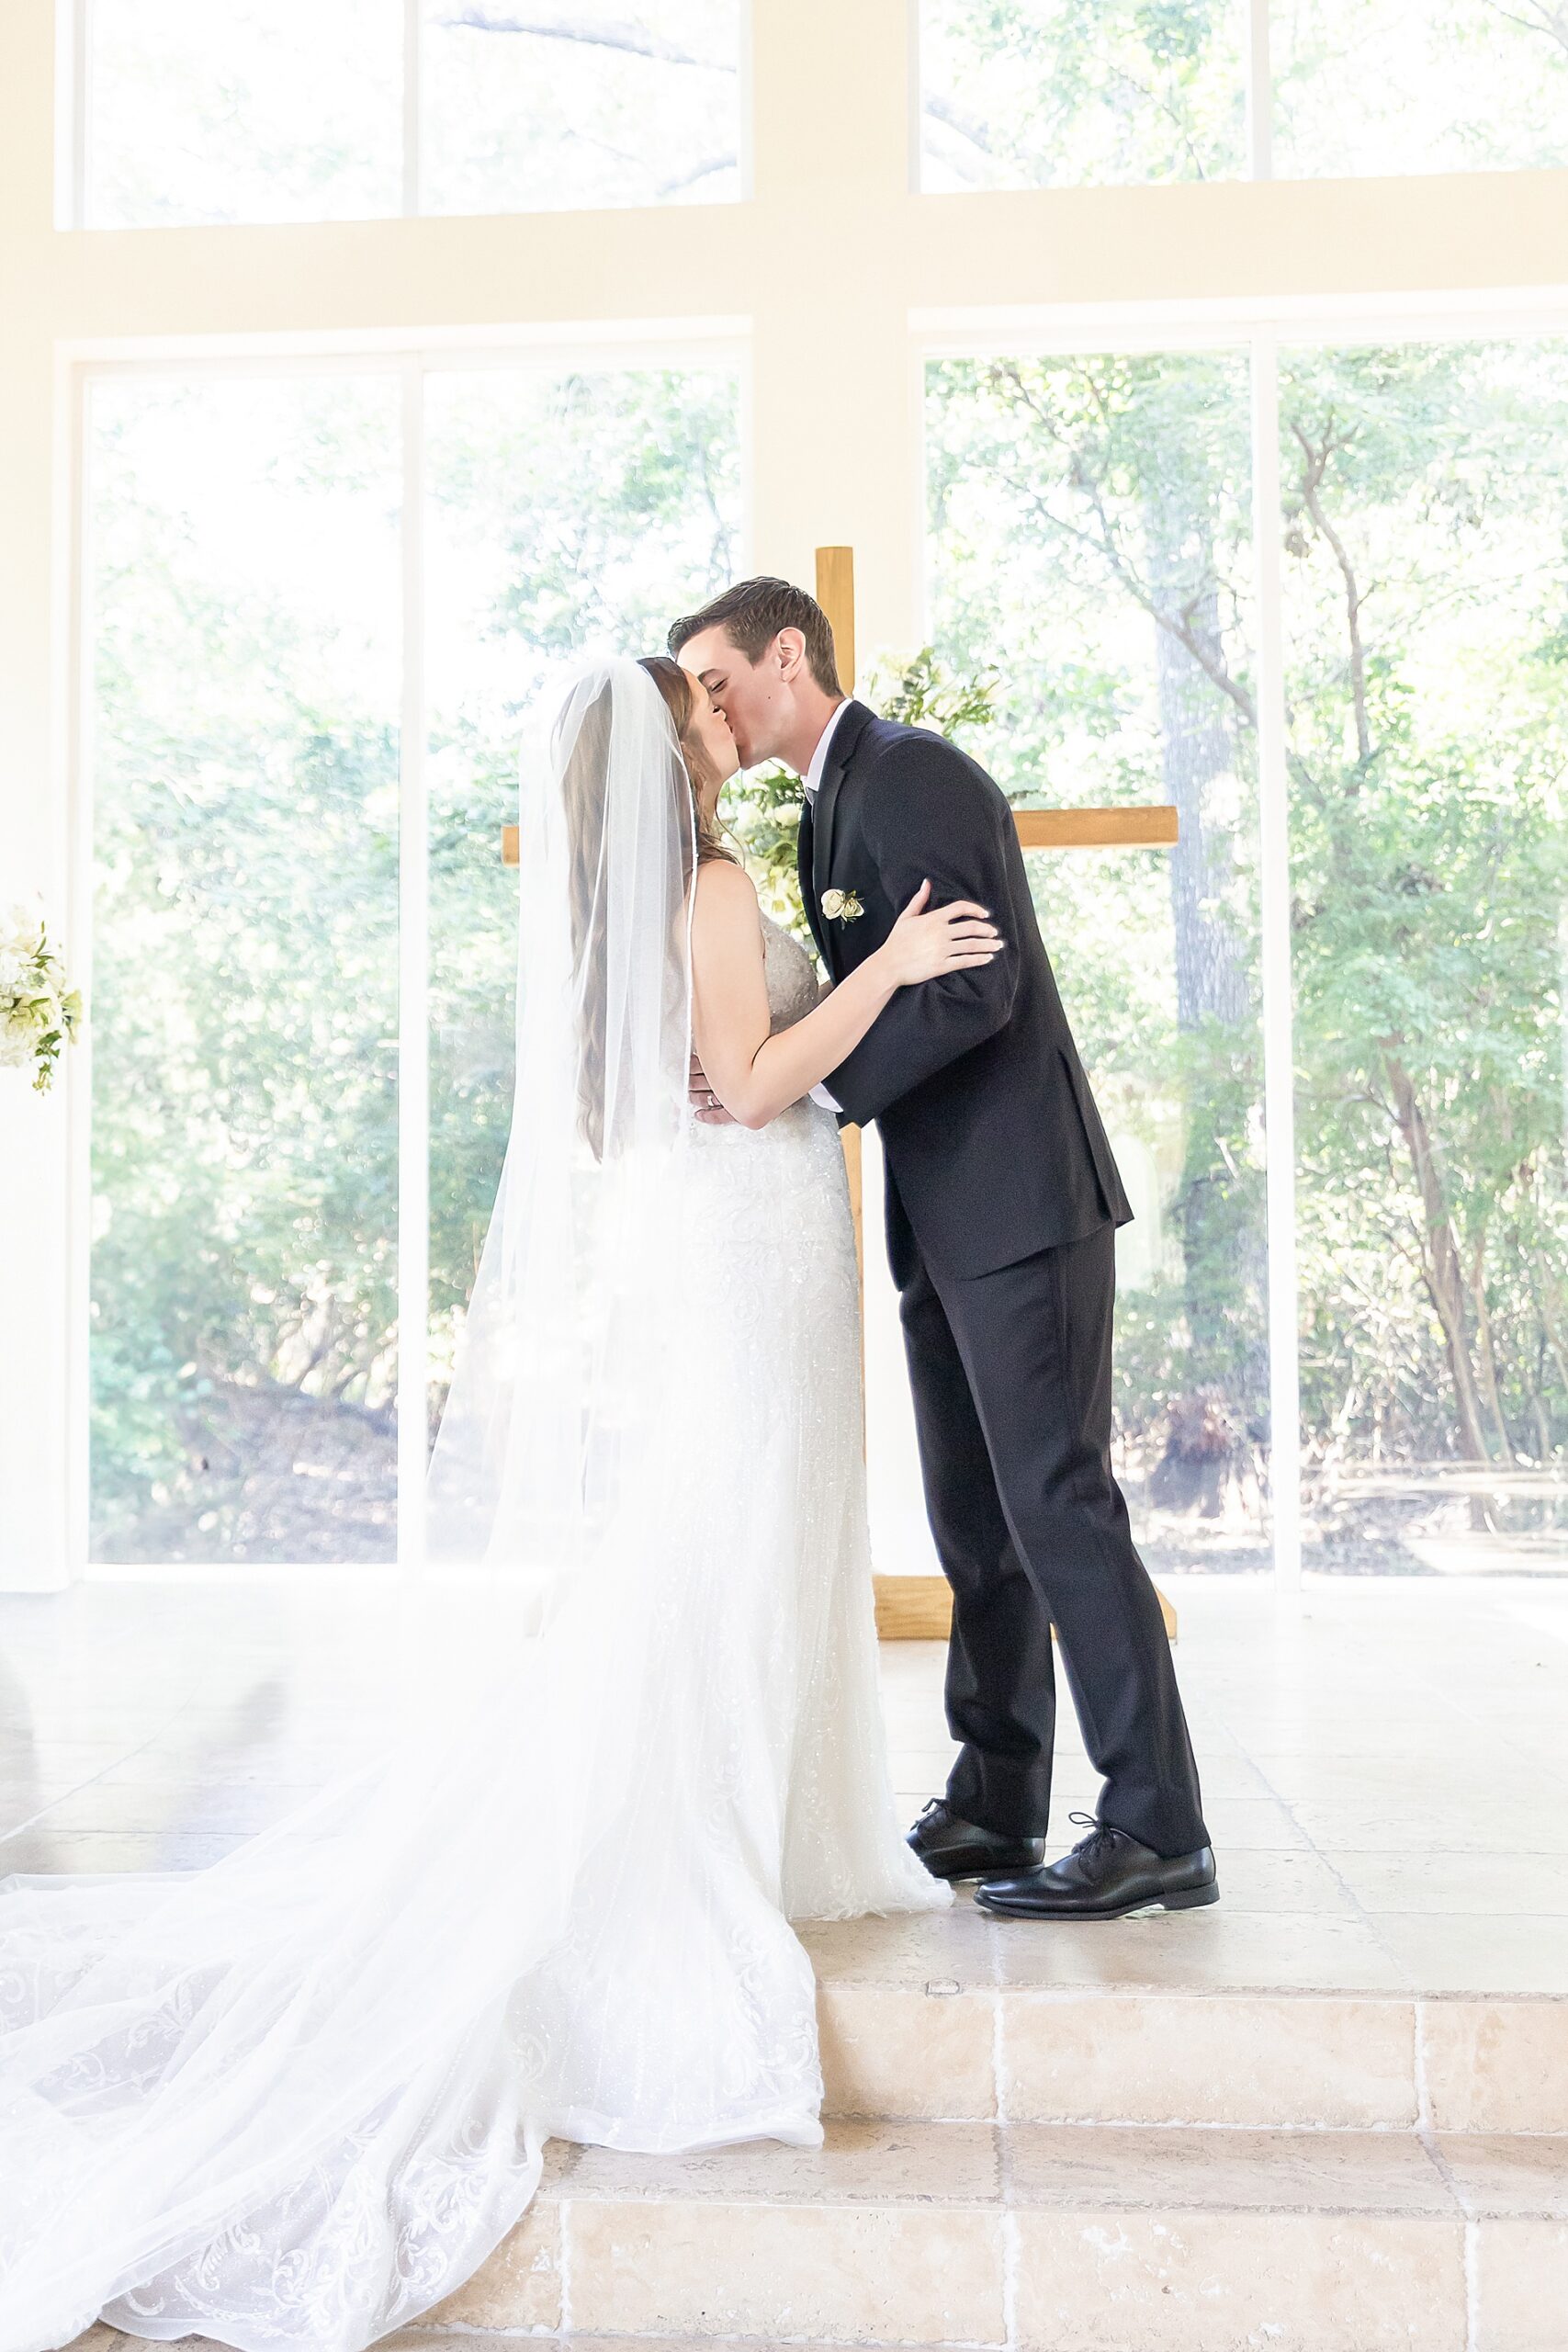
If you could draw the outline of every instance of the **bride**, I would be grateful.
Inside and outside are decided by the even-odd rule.
[[[813,1972],[790,1920],[939,1907],[953,1898],[908,1850],[896,1817],[879,1713],[863,1491],[855,1250],[833,1117],[808,1099],[900,989],[987,958],[996,936],[977,906],[909,907],[884,949],[822,1001],[806,953],[766,916],[719,839],[716,807],[736,748],[702,685],[671,662],[610,659],[582,672],[524,774],[516,1096],[511,1141],[426,1497],[443,1604],[481,1597],[483,1634],[465,1634],[459,1672],[405,1708],[395,1739],[233,1855],[200,1873],[6,1881],[0,1905],[0,2352],[53,2352],[98,2319],[158,2341],[199,2332],[246,2351],[354,2352],[432,2309],[474,2271],[530,2202],[549,2135],[641,2151],[691,2150],[765,2134],[810,2146],[822,2139]],[[733,1123],[702,1125],[686,1105],[693,1049]]]

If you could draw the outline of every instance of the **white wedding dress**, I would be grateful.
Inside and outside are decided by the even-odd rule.
[[[485,1557],[549,1557],[554,1580],[519,1613],[498,1586],[491,1634],[392,1748],[209,1870],[180,1876],[6,1881],[0,1894],[0,2352],[53,2352],[100,2316],[143,2338],[203,2334],[248,2351],[353,2352],[431,2311],[477,2268],[530,2201],[548,2135],[657,2152],[767,2136],[818,2144],[821,2095],[812,1970],[791,1920],[940,1907],[953,1897],[910,1854],[895,1811],[881,1716],[864,1506],[857,1289],[844,1164],[831,1115],[801,1102],[763,1130],[699,1126],[684,1114],[685,1019],[660,1024],[658,1055],[604,1047],[602,995],[622,965],[618,931],[594,983],[593,1081],[606,1110],[591,1283],[598,1320],[573,1334],[549,1321],[567,1295],[543,1144],[509,1169],[486,1255],[491,1312],[505,1282],[538,1309],[502,1404],[480,1386],[481,1422],[505,1491]],[[630,663],[591,673],[591,707],[638,736],[609,766],[645,834],[651,800],[632,771],[661,723]],[[764,920],[765,974],[775,1028],[804,1015],[818,991],[804,951]],[[538,1135],[551,1119],[548,1060],[520,1030],[519,1133],[527,1086]],[[635,933],[679,967],[679,920],[639,897]],[[551,1488],[552,1464],[589,1428],[593,1453]],[[632,957],[626,1002],[647,1004]]]

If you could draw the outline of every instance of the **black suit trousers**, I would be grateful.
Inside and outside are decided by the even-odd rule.
[[[917,1249],[900,1298],[929,1518],[954,1603],[945,1694],[949,1729],[962,1746],[946,1794],[961,1816],[1006,1834],[1043,1836],[1047,1831],[1055,1713],[1052,1623],[1089,1757],[1106,1781],[1100,1817],[1168,1857],[1207,1845],[1197,1771],[1156,1595],[1137,1551],[1110,1461],[1114,1232],[1109,1222],[1086,1237],[976,1277],[946,1277],[931,1270]]]

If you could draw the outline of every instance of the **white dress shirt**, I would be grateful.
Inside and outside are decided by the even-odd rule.
[[[824,773],[833,737],[847,706],[847,701],[841,701],[834,709],[826,725],[809,762],[803,781],[808,799],[814,800]]]
[[[831,714],[813,752],[803,780],[807,800],[813,804],[825,770],[833,737],[848,703],[841,700]],[[819,1083],[812,1088],[809,1097],[838,1114],[842,1107],[824,1084]]]

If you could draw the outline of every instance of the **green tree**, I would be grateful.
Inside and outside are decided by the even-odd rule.
[[[1299,1005],[1303,1227],[1312,1274],[1305,1366],[1308,1427],[1327,1449],[1359,1424],[1359,1447],[1476,1462],[1553,1459],[1568,1433],[1568,1401],[1554,1336],[1564,1329],[1560,920],[1565,876],[1560,786],[1568,754],[1562,688],[1568,503],[1560,356],[1551,351],[1453,345],[1330,353],[1295,363],[1284,390],[1286,546],[1292,563],[1291,751],[1296,871],[1292,951]],[[1348,1258],[1362,1287],[1382,1292],[1382,1340],[1404,1376],[1370,1360],[1367,1337],[1337,1295],[1337,1269]]]
[[[1225,1479],[1248,1473],[1267,1397],[1264,1200],[1256,1114],[1260,1087],[1253,836],[1242,815],[1252,791],[1251,695],[1242,582],[1248,528],[1246,376],[1234,355],[949,364],[933,369],[931,497],[946,651],[955,659],[991,658],[1004,673],[1003,721],[992,756],[1016,800],[1168,800],[1179,809],[1179,841],[1168,855],[1037,861],[1032,877],[1042,922],[1097,1084],[1161,1165],[1167,1216],[1178,1248],[1124,1307],[1120,1374],[1122,1425],[1156,1452],[1154,1498],[1219,1507]]]
[[[336,643],[301,593],[299,533],[315,524],[373,563],[387,546],[396,406],[383,387],[116,388],[96,409],[94,1085],[93,1494],[96,1557],[389,1557],[392,1540],[388,1472],[395,1423],[397,743],[366,672],[395,633],[395,600],[371,598]],[[200,487],[225,474],[254,543],[248,565]],[[331,475],[321,506],[306,486],[311,468]]]
[[[938,185],[1077,184],[1206,179],[1238,175],[1246,162],[1245,85],[1238,11],[1225,0],[1104,0],[1090,9],[1068,0],[923,0],[921,14],[927,173]]]
[[[94,481],[96,925],[94,985],[93,1546],[99,1559],[388,1559],[395,1537],[399,810],[398,387],[374,378],[118,386],[96,412]],[[432,1063],[431,1244],[437,1380],[489,1217],[511,1106],[516,882],[500,865],[500,826],[516,814],[520,718],[550,660],[592,639],[642,650],[660,642],[671,598],[697,598],[730,574],[736,476],[735,387],[723,375],[656,371],[438,379],[430,389]]]
[[[1561,354],[1553,346],[1446,345],[1319,352],[1292,358],[1281,383],[1289,712],[1304,1416],[1311,1456],[1321,1464],[1559,1464],[1568,1431],[1561,995],[1568,487]],[[1165,795],[1181,808],[1183,842],[1169,864],[1169,964],[1154,971],[1131,945],[1137,881],[1118,868],[1119,934],[1055,890],[1041,908],[1098,1076],[1137,1059],[1169,1072],[1181,1096],[1185,1142],[1172,1195],[1181,1243],[1184,1309],[1163,1367],[1133,1343],[1134,1417],[1163,1400],[1170,1430],[1216,1387],[1233,1421],[1255,1409],[1261,1385],[1261,1231],[1250,799],[1257,719],[1247,639],[1246,409],[1236,360],[1201,356],[951,366],[933,371],[932,518],[940,554],[944,650],[959,660],[986,646],[1004,666],[1013,788],[1064,798]],[[1403,1506],[1325,1519],[1329,1547],[1364,1524],[1393,1559]],[[1472,1481],[1472,1521],[1501,1525],[1501,1512]]]

